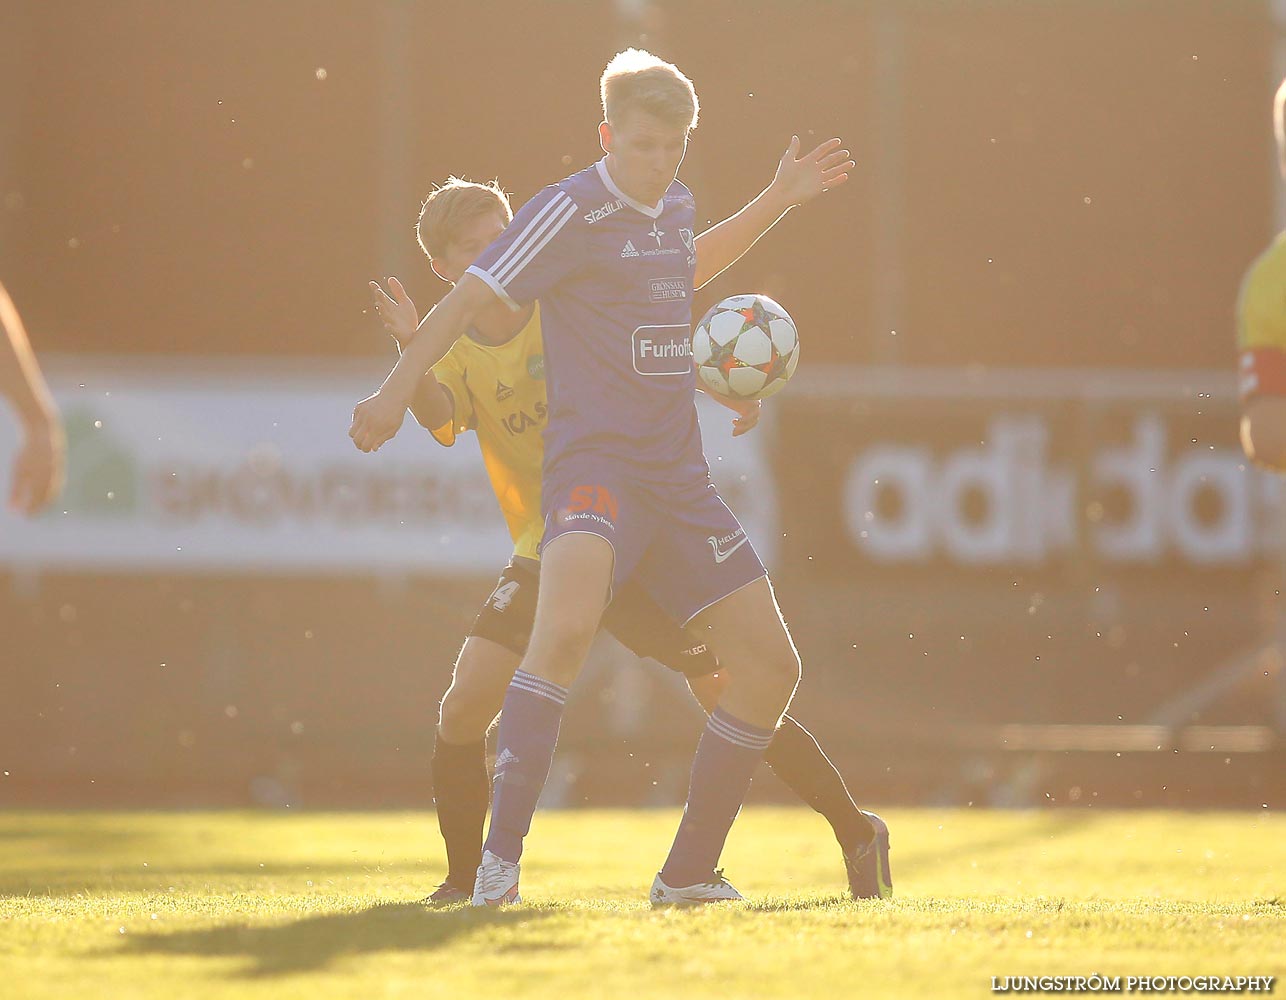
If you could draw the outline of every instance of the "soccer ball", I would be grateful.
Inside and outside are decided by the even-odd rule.
[[[799,358],[799,345],[795,324],[786,311],[772,299],[760,294],[742,294],[726,298],[713,307],[696,326],[692,342],[692,355],[697,375],[704,387],[723,396],[739,399],[763,399],[779,391],[795,371]]]

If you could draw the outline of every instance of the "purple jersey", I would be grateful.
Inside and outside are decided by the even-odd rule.
[[[653,484],[688,482],[708,476],[697,420],[690,344],[691,306],[695,268],[694,201],[688,189],[676,179],[658,204],[649,207],[628,197],[611,181],[605,159],[541,191],[525,204],[502,235],[468,268],[513,307],[540,299],[550,414],[544,438],[546,477],[569,457],[589,453],[626,462],[631,474]]]

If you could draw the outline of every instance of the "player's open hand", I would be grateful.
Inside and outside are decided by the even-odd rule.
[[[12,470],[9,504],[11,508],[27,515],[33,515],[46,507],[60,492],[63,484],[65,467],[65,439],[61,424],[55,416],[41,423],[27,427],[22,446],[15,457]]]
[[[841,148],[842,142],[837,138],[828,139],[801,157],[799,137],[794,135],[779,164],[772,188],[787,207],[801,205],[824,192],[839,186],[847,181],[849,173],[855,166],[849,150]]]
[[[398,404],[388,396],[377,392],[358,403],[353,412],[353,419],[349,434],[358,449],[364,452],[376,451],[383,444],[394,437],[402,425],[405,415],[405,406]]]
[[[387,293],[378,281],[369,282],[375,309],[385,328],[396,341],[400,349],[404,349],[414,335],[419,323],[419,318],[415,305],[403,286],[395,276],[387,279],[389,291]]]

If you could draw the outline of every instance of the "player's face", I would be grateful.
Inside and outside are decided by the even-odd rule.
[[[432,262],[433,269],[439,277],[454,284],[459,281],[467,269],[476,259],[502,232],[506,225],[505,219],[498,213],[492,214],[488,213],[477,217],[462,225],[456,238]]]
[[[688,128],[671,126],[647,112],[634,111],[615,124],[604,122],[600,127],[600,136],[603,148],[608,154],[608,166],[614,180],[627,195],[649,205],[659,201],[675,178],[686,151]]]

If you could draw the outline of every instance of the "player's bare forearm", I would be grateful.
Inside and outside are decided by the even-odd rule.
[[[434,431],[453,419],[453,403],[447,391],[430,371],[422,378],[409,407],[413,415],[421,426],[427,430]]]
[[[697,260],[694,285],[700,288],[741,258],[792,206],[770,186],[735,214],[697,236],[695,242]]]
[[[421,426],[430,431],[436,430],[453,418],[454,407],[450,394],[437,379],[433,372],[429,371],[422,377],[409,406],[413,415]],[[409,343],[414,334],[414,330],[410,330],[405,337],[400,337],[395,333],[394,338],[400,356],[403,352],[403,343]]]
[[[43,508],[60,492],[64,476],[66,445],[60,417],[33,353],[21,320],[6,291],[0,285],[0,394],[12,402],[23,424],[23,440],[13,461],[9,501],[11,508],[33,515]]]
[[[357,448],[365,452],[374,451],[396,435],[425,375],[449,350],[454,343],[465,331],[483,306],[493,300],[495,293],[480,279],[466,274],[424,319],[395,366],[379,390],[356,405],[349,434]]]
[[[4,288],[0,285],[0,394],[11,402],[23,424],[30,430],[41,432],[57,422],[57,410],[36,360],[20,318]]]
[[[401,357],[381,388],[381,394],[386,393],[404,406],[409,406],[424,375],[447,353],[458,338],[464,333],[479,311],[495,294],[483,281],[471,275],[466,275],[422,320],[414,336],[402,351]]]

